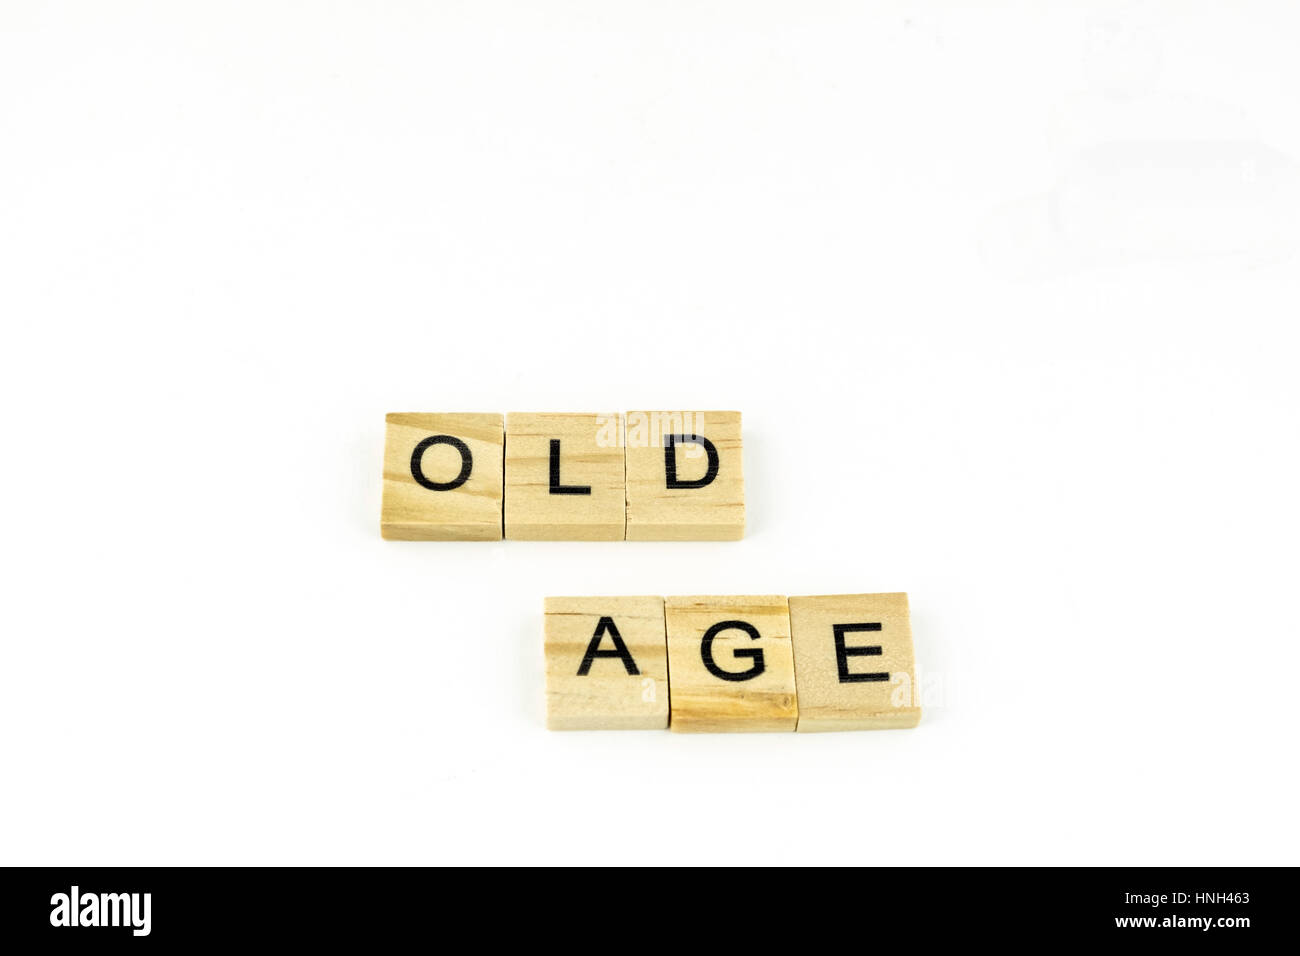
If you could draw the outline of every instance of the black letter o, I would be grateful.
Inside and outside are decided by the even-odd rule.
[[[439,491],[452,490],[461,486],[468,480],[472,469],[472,455],[468,446],[461,439],[448,435],[435,435],[422,440],[415,448],[411,455],[410,466],[413,478],[420,485],[430,490]],[[462,459],[461,470],[456,478],[448,482],[436,482],[429,479],[423,474],[421,462],[424,452],[430,447],[437,444],[447,444],[457,449]]]

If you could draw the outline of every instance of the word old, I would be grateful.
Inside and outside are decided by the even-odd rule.
[[[736,412],[632,412],[627,415],[543,414],[396,413],[387,415],[381,531],[384,538],[402,540],[734,540],[743,537],[745,520],[740,413]]]

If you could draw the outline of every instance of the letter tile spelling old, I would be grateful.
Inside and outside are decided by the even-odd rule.
[[[740,412],[731,411],[628,412],[626,432],[627,504],[627,540],[739,540],[745,533],[745,511]]]
[[[502,536],[503,477],[503,415],[497,414],[454,413],[394,413],[387,415],[381,514],[381,535],[390,540],[500,540]]]
[[[411,540],[737,540],[745,534],[745,511],[740,412],[630,412],[626,429],[622,414],[511,413],[507,414],[394,413],[387,416],[381,532],[385,538]]]
[[[514,540],[623,540],[625,536],[625,467],[620,415],[509,413],[506,417],[505,482],[505,537]]]
[[[668,668],[664,624],[664,603],[662,597],[548,597],[545,602],[545,647],[548,727],[554,730],[617,729],[663,729],[668,725],[669,703]]]
[[[669,660],[671,714],[670,729],[681,732],[795,731],[798,714],[794,665],[790,636],[790,620],[785,596],[731,596],[727,597],[670,597],[664,602]]]

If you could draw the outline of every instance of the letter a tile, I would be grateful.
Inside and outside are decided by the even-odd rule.
[[[668,724],[669,690],[662,597],[548,597],[545,601],[545,643],[548,725],[553,730],[613,729],[664,729]]]

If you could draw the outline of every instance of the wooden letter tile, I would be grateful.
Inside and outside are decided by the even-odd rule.
[[[744,487],[742,461],[741,416],[739,412],[709,411],[701,412],[629,412],[627,418],[626,483],[627,540],[736,540],[743,537],[745,525]]]
[[[505,481],[505,538],[523,540],[622,540],[625,535],[625,474],[621,415],[509,413],[506,418]]]
[[[665,608],[671,691],[671,730],[682,732],[761,731],[794,731],[798,712],[787,600],[778,596],[735,596],[731,597],[669,597]]]
[[[548,597],[545,602],[545,645],[548,715],[548,726],[554,730],[615,729],[663,729],[668,725],[669,693],[663,598],[657,597]]]
[[[799,705],[798,731],[854,730],[915,727],[920,718],[907,594],[903,593],[790,597],[789,609]]]
[[[499,414],[447,413],[393,413],[387,415],[381,520],[381,536],[394,540],[500,540],[502,536],[503,482],[503,417]]]

